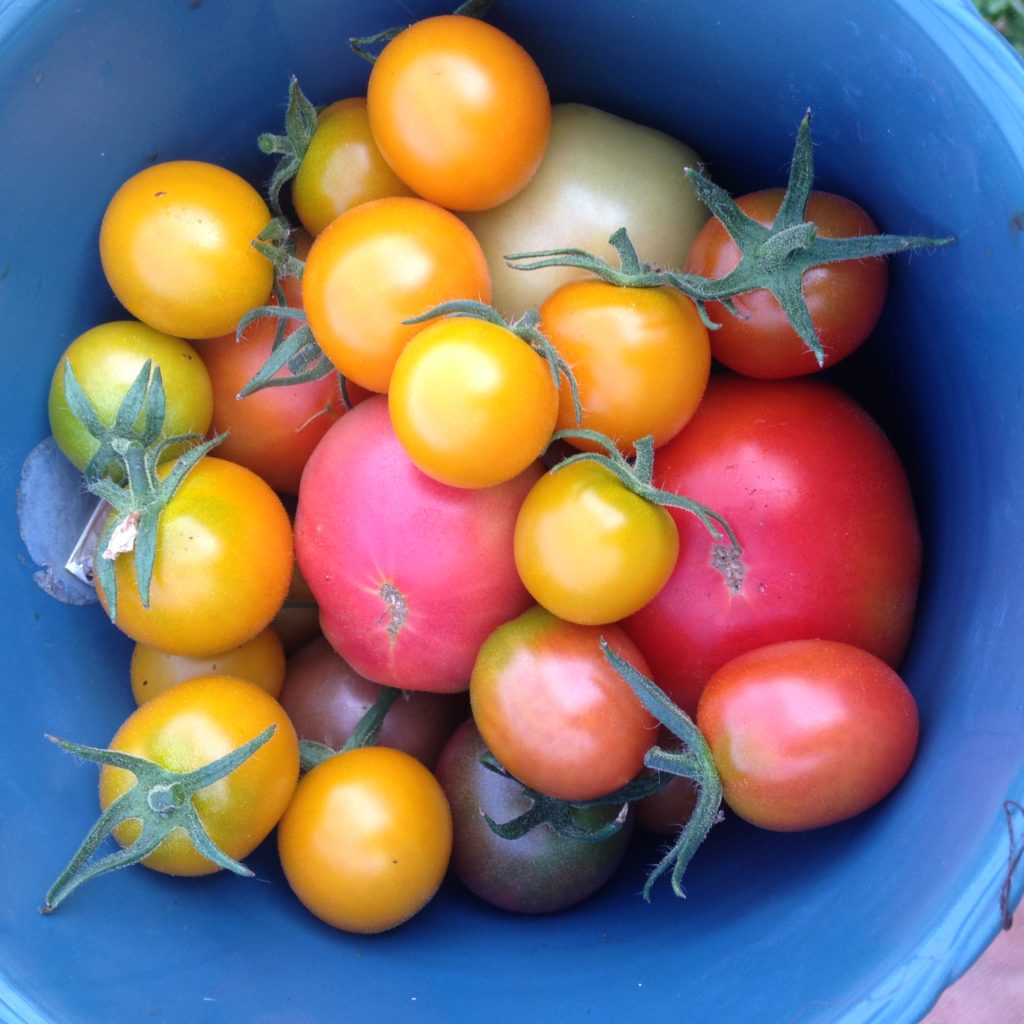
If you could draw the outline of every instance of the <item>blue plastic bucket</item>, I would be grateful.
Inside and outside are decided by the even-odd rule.
[[[346,936],[316,922],[286,888],[270,848],[250,858],[258,877],[177,881],[138,868],[89,885],[49,919],[38,913],[43,894],[95,816],[95,768],[77,764],[44,740],[44,732],[104,745],[132,704],[126,679],[128,652],[96,606],[58,602],[46,593],[39,549],[20,538],[15,505],[25,459],[46,436],[45,392],[57,355],[78,332],[119,314],[100,273],[95,239],[104,204],[123,178],[154,159],[192,157],[224,162],[258,179],[268,170],[253,141],[261,130],[277,130],[291,73],[317,103],[362,91],[366,66],[346,52],[346,38],[440,10],[439,3],[290,0],[9,0],[0,3],[0,295],[6,371],[2,386],[3,710],[0,717],[0,1017],[23,1024],[166,1020],[201,1022],[603,1021],[649,1017],[716,1022],[916,1021],[998,932],[1011,843],[1003,802],[1024,798],[1024,597],[1018,545],[1024,519],[1024,73],[1017,58],[965,3],[948,0],[731,0],[504,0],[491,14],[538,58],[556,99],[586,102],[681,136],[706,157],[720,182],[736,189],[783,182],[797,122],[812,107],[819,185],[858,198],[883,226],[899,232],[957,236],[955,247],[895,260],[884,323],[843,379],[882,421],[907,459],[923,519],[927,562],[919,622],[904,671],[922,707],[920,756],[904,784],[882,806],[847,824],[797,836],[762,833],[731,820],[716,829],[688,872],[685,903],[660,887],[651,906],[638,897],[650,850],[641,850],[608,889],[582,908],[541,920],[502,915],[451,885],[410,925],[373,939]],[[38,453],[19,496],[31,518],[75,519],[75,490],[53,499],[37,487]],[[1021,876],[1009,881],[1010,907],[1021,897]]]

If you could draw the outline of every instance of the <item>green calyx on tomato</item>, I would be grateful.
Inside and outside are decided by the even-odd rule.
[[[707,506],[690,498],[660,489],[653,484],[654,454],[653,440],[650,436],[638,439],[635,443],[636,455],[632,462],[623,455],[616,444],[609,438],[597,431],[580,429],[558,431],[552,436],[552,441],[582,438],[606,449],[607,454],[596,451],[584,451],[568,456],[554,465],[549,472],[555,473],[572,464],[583,461],[592,461],[609,469],[628,490],[652,504],[684,510],[697,517],[716,543],[728,540],[737,559],[742,550],[731,526],[723,516]]]
[[[381,47],[399,35],[408,26],[395,26],[364,37],[350,37],[349,42],[349,47],[354,54],[372,65],[376,62],[378,54],[374,49]],[[456,15],[483,19],[497,0],[465,0],[452,13]]]
[[[384,685],[374,702],[359,721],[341,748],[335,749],[327,744],[309,740],[300,740],[300,763],[303,771],[308,771],[337,754],[357,748],[374,746],[379,738],[387,714],[402,692],[399,688]]]
[[[548,363],[555,388],[560,388],[563,376],[569,387],[577,422],[583,417],[576,380],[571,368],[551,343],[538,329],[539,315],[535,310],[528,312],[515,321],[509,322],[491,306],[477,301],[459,299],[443,303],[420,315],[403,321],[405,325],[423,324],[440,317],[453,316],[474,317],[510,331],[533,349]]]
[[[715,824],[719,821],[723,794],[722,784],[709,746],[692,719],[673,703],[658,686],[617,654],[602,637],[601,646],[606,658],[645,706],[684,746],[678,750],[667,750],[656,745],[650,748],[644,758],[646,767],[667,777],[677,776],[692,779],[697,786],[698,794],[692,813],[671,847],[650,872],[644,884],[643,896],[649,903],[652,886],[667,871],[671,870],[671,883],[675,895],[685,899],[682,879],[688,864]]]
[[[109,618],[117,620],[117,589],[114,561],[120,553],[134,551],[139,595],[147,608],[156,552],[157,525],[161,514],[190,470],[223,439],[223,435],[201,442],[197,434],[162,438],[167,403],[160,369],[147,360],[124,397],[113,423],[108,426],[101,422],[92,404],[76,378],[70,362],[65,363],[64,392],[67,406],[100,445],[82,472],[87,490],[110,504],[117,514],[111,517],[99,541],[95,570],[100,585],[109,597]],[[169,447],[191,445],[164,475],[157,470]],[[127,481],[122,487],[114,479]]]
[[[538,826],[546,824],[560,836],[585,842],[601,842],[616,834],[627,821],[630,803],[645,798],[660,790],[670,779],[659,774],[644,774],[612,793],[590,800],[568,801],[548,796],[519,783],[488,751],[479,761],[485,768],[520,785],[524,796],[530,801],[530,808],[508,822],[498,823],[485,813],[484,818],[491,831],[501,838],[509,840],[519,839]],[[581,824],[577,812],[588,808],[617,806],[621,809],[616,815],[602,824],[595,821],[587,825]]]
[[[48,736],[50,740],[66,751],[84,759],[129,771],[137,778],[136,784],[107,807],[88,834],[68,865],[48,891],[42,910],[50,914],[73,891],[88,880],[116,869],[138,863],[150,854],[176,829],[184,830],[197,851],[216,865],[243,876],[252,876],[252,870],[225,853],[214,843],[199,817],[192,798],[201,790],[226,777],[248,759],[273,736],[276,726],[270,725],[256,737],[222,757],[194,770],[182,772],[168,769],[146,758],[116,750],[90,747]],[[127,820],[141,822],[140,834],[131,844],[93,862],[92,856],[102,841]]]
[[[803,275],[814,267],[837,262],[884,256],[917,248],[947,245],[954,239],[881,234],[829,239],[818,234],[815,223],[803,219],[813,185],[813,160],[809,111],[800,123],[786,190],[775,221],[767,228],[743,212],[731,196],[695,168],[685,170],[703,204],[722,223],[740,251],[740,262],[731,272],[717,280],[671,269],[661,270],[640,261],[623,228],[616,231],[609,240],[619,254],[620,268],[579,249],[558,249],[510,254],[506,260],[513,269],[530,270],[561,266],[582,268],[610,283],[633,287],[673,286],[694,301],[704,324],[712,331],[721,326],[708,316],[706,303],[719,300],[732,315],[740,315],[730,300],[738,295],[763,289],[775,296],[798,335],[815,356],[819,366],[825,365],[825,354],[802,292]]]
[[[825,363],[825,353],[812,322],[802,289],[803,275],[811,269],[824,264],[889,255],[923,247],[947,245],[953,239],[883,234],[843,238],[820,237],[813,222],[803,220],[813,181],[813,162],[809,110],[800,123],[785,194],[773,224],[767,228],[743,213],[729,195],[694,168],[685,170],[700,198],[725,227],[741,252],[739,264],[727,276],[714,281],[692,274],[672,272],[667,275],[670,282],[695,301],[705,317],[704,303],[718,299],[734,314],[728,299],[744,293],[765,288],[775,296],[798,335],[814,353],[820,367]]]

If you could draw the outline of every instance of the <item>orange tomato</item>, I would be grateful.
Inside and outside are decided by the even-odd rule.
[[[490,301],[490,277],[483,251],[469,229],[452,213],[416,197],[392,197],[361,204],[338,217],[316,237],[307,258],[302,281],[303,301],[310,328],[320,347],[344,376],[371,391],[387,392],[394,364],[406,342],[423,327],[402,322],[451,299]]]
[[[509,35],[479,19],[454,14],[424,19],[408,27],[386,45],[375,62],[367,88],[368,113],[373,134],[387,162],[416,193],[447,208],[457,210],[481,210],[495,206],[514,196],[532,177],[545,153],[551,126],[551,104],[546,84],[534,60]]]

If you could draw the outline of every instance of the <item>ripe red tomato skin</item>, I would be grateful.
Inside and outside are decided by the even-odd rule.
[[[314,381],[267,388],[241,399],[237,395],[270,356],[279,323],[268,317],[252,322],[237,340],[234,333],[194,343],[209,372],[213,389],[213,433],[228,433],[216,452],[221,457],[245,466],[265,479],[276,491],[296,495],[304,464],[324,433],[345,411],[337,375],[333,373]],[[288,306],[301,308],[301,286],[297,278],[287,277],[281,283]],[[293,321],[284,328],[288,335],[299,325]],[[278,305],[274,294],[267,304]]]
[[[751,824],[779,831],[796,831],[824,826],[857,815],[885,797],[907,773],[918,744],[919,718],[914,697],[894,669],[857,647],[823,640],[797,640],[763,647],[735,658],[716,672],[701,695],[696,722],[709,744],[721,778],[726,804]]]
[[[877,424],[850,398],[823,380],[758,381],[724,373],[713,377],[701,408],[681,433],[655,454],[655,484],[710,505],[730,522],[741,544],[744,573],[738,594],[712,562],[719,549],[694,517],[673,511],[680,534],[680,555],[672,576],[655,598],[624,625],[651,665],[655,679],[684,710],[693,715],[701,689],[716,669],[742,652],[783,640],[819,637],[852,643],[897,666],[907,646],[913,622],[921,564],[921,540],[908,479],[895,451]]]
[[[470,699],[474,719],[487,747],[507,770],[528,787],[557,799],[573,801],[600,797],[623,787],[642,770],[644,753],[656,742],[657,723],[607,661],[598,642],[603,636],[614,651],[649,678],[651,673],[642,655],[618,625],[589,626],[564,622],[537,605],[496,629],[480,648],[470,681]]]
[[[476,650],[493,629],[532,604],[516,572],[511,543],[517,512],[528,490],[543,472],[539,462],[509,482],[491,488],[461,489],[437,483],[414,467],[395,436],[384,396],[372,396],[343,417],[328,432],[308,462],[301,483],[295,525],[296,554],[301,569],[320,608],[322,629],[334,648],[360,674],[373,681],[406,689],[456,692],[467,688]]]
[[[738,295],[733,300],[741,316],[733,316],[718,303],[709,303],[707,308],[712,320],[722,325],[709,333],[713,357],[730,369],[756,378],[776,379],[813,373],[820,369],[815,357],[793,329],[776,298],[764,289]],[[803,294],[826,355],[825,366],[835,364],[859,347],[872,331],[881,314],[887,290],[888,270],[885,258],[837,262],[811,269],[803,277]],[[814,222],[821,237],[850,237],[879,233],[876,224],[858,204],[838,195],[814,191],[807,204],[806,219]],[[724,277],[739,262],[739,251],[720,221],[713,217],[699,232],[687,255],[686,270],[713,279]],[[746,214],[767,227],[774,221],[784,192],[779,187],[751,193],[735,201]]]

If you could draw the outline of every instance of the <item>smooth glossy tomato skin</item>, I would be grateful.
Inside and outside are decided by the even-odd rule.
[[[371,133],[365,97],[349,97],[330,104],[319,113],[315,131],[291,186],[295,211],[306,230],[315,236],[340,214],[361,203],[390,196],[411,195],[411,190],[398,177],[384,159]]]
[[[58,447],[77,468],[83,469],[98,447],[98,442],[72,413],[64,398],[65,361],[69,361],[75,377],[85,391],[102,423],[112,424],[125,395],[148,359],[158,366],[167,400],[163,437],[187,434],[204,435],[210,426],[213,406],[212,385],[206,368],[194,346],[132,319],[101,324],[79,335],[64,351],[52,376],[48,399],[48,413],[51,430]]]
[[[278,849],[285,876],[301,902],[320,919],[338,929],[363,934],[378,933],[399,926],[421,910],[435,894],[449,865],[452,837],[451,813],[443,790],[432,774],[416,759],[401,751],[383,747],[364,747],[341,753],[323,762],[304,776],[278,828]]]
[[[532,597],[553,614],[568,621],[588,625],[615,622],[640,609],[655,596],[672,573],[679,552],[679,534],[670,512],[633,493],[607,468],[588,459],[551,470],[534,485],[519,511],[514,534],[514,555],[519,574]]]
[[[539,825],[515,840],[498,837],[486,822],[484,813],[497,823],[507,823],[530,809],[531,802],[518,782],[497,775],[480,762],[487,749],[472,719],[460,724],[442,751],[435,773],[448,798],[453,818],[453,846],[451,866],[456,876],[474,895],[503,910],[528,914],[552,913],[576,905],[596,892],[610,879],[624,856],[634,827],[631,813],[619,831],[609,838],[591,843],[561,836],[548,824]],[[616,816],[619,806],[599,806],[573,812],[575,822],[584,827],[599,828]]]
[[[633,456],[635,440],[651,435],[656,448],[674,436],[693,414],[705,391],[711,366],[709,335],[693,303],[675,289],[623,287],[597,280],[571,282],[558,288],[541,304],[539,328],[574,371],[583,413],[578,425],[569,387],[560,388],[558,430],[570,430],[582,427],[603,433],[618,444],[624,455]],[[580,449],[599,450],[595,444],[582,439],[569,439]]]
[[[820,369],[814,355],[794,331],[777,299],[764,289],[735,296],[733,301],[740,316],[733,316],[717,303],[708,303],[708,314],[722,327],[710,333],[712,352],[717,360],[733,370],[752,377],[776,379],[814,373]],[[803,291],[816,332],[826,353],[825,366],[832,365],[849,355],[864,342],[881,316],[888,285],[888,269],[885,257],[833,263],[811,269],[803,276]],[[860,206],[841,196],[823,192],[811,192],[804,219],[814,222],[821,237],[852,237],[879,233],[876,224]],[[739,264],[739,251],[720,221],[712,217],[697,236],[687,255],[686,270],[713,279],[722,278]],[[774,221],[782,200],[783,189],[769,189],[742,196],[735,202],[750,217],[767,227]]]
[[[100,255],[106,277],[116,297],[133,316],[156,329],[186,339],[214,337],[230,332],[245,312],[264,303],[272,288],[273,265],[251,245],[272,217],[260,194],[240,176],[216,165],[195,161],[173,161],[149,166],[129,179],[118,189],[107,208],[100,228]]]
[[[335,219],[317,236],[306,261],[302,283],[303,300],[310,327],[321,348],[344,376],[371,391],[386,393],[394,365],[403,347],[424,325],[403,325],[408,318],[420,316],[443,302],[458,299],[490,302],[490,275],[481,247],[467,227],[450,212],[416,197],[393,197],[361,204]]]
[[[215,844],[234,859],[244,858],[263,841],[278,822],[294,793],[299,773],[299,747],[295,731],[280,705],[256,684],[229,676],[214,675],[195,678],[176,686],[138,708],[123,724],[110,743],[110,748],[144,757],[174,771],[189,772],[230,753],[273,725],[276,732],[260,749],[222,780],[197,792],[193,802],[206,829]],[[221,869],[196,851],[184,830],[175,830],[141,864],[166,874],[192,876],[209,874]],[[100,803],[103,810],[135,784],[135,775],[123,769],[104,765],[99,778]],[[138,837],[139,825],[133,819],[116,828],[114,835],[121,845],[128,845]]]
[[[489,487],[509,481],[542,455],[555,429],[559,396],[549,363],[529,345],[506,328],[472,317],[456,316],[436,321],[417,334],[403,349],[395,365],[388,393],[390,413],[396,434],[414,464],[434,479],[456,487]]]
[[[360,676],[333,649],[324,637],[319,637],[289,657],[280,700],[302,739],[322,743],[339,750],[381,693],[381,686]],[[432,769],[449,736],[469,713],[466,693],[446,694],[404,690],[386,716],[375,745],[404,750]]]
[[[626,629],[650,662],[656,682],[692,716],[702,688],[715,670],[738,654],[769,643],[813,637],[843,641],[868,650],[895,666],[902,657],[912,629],[921,564],[921,540],[910,488],[898,455],[879,427],[855,401],[822,380],[759,381],[725,374],[714,377],[694,419],[655,456],[655,484],[709,505],[730,523],[743,550],[738,562],[690,514],[673,512],[680,533],[680,555],[669,581],[649,604],[625,622]]]
[[[213,397],[212,432],[228,434],[218,447],[217,456],[250,468],[280,493],[296,495],[303,467],[316,444],[345,410],[337,375],[333,373],[314,381],[269,387],[239,399],[239,392],[262,367],[272,352],[279,321],[267,317],[250,323],[238,340],[233,333],[195,344],[210,374]],[[281,283],[288,306],[301,309],[301,286],[296,278],[285,278]],[[289,334],[298,323],[292,322],[284,328]],[[287,377],[284,369],[276,376]]]
[[[607,661],[599,645],[602,635],[616,652],[645,675],[651,676],[641,653],[618,626],[583,626],[564,622],[537,605],[494,631],[480,648],[470,681],[470,697],[474,720],[487,746],[510,773],[534,790],[562,800],[586,800],[609,794],[634,778],[643,768],[643,757],[656,738],[657,723]]]
[[[852,817],[877,803],[899,783],[911,764],[918,743],[919,719],[914,697],[895,670],[871,654],[849,645],[822,640],[797,640],[760,648],[731,660],[713,675],[700,699],[696,722],[709,744],[721,778],[725,801],[736,814],[760,827],[788,832],[819,827]]]
[[[452,692],[466,689],[477,649],[492,630],[532,604],[515,568],[512,545],[515,518],[528,490],[543,471],[537,463],[509,482],[492,488],[458,489],[433,481],[414,466],[393,432],[385,398],[373,396],[344,416],[326,435],[309,460],[301,484],[295,525],[296,557],[320,608],[322,630],[332,645],[358,673],[374,681],[407,689]]]
[[[207,455],[191,469],[160,517],[157,533],[157,549],[148,608],[142,605],[135,576],[134,553],[120,554],[115,563],[117,590],[117,626],[132,639],[171,653],[203,658],[239,646],[266,628],[283,603],[292,576],[293,554],[291,522],[279,498],[263,480],[242,466]],[[109,599],[97,577],[97,592],[105,610],[109,607]]]
[[[685,167],[698,167],[702,161],[692,148],[665,134],[589,106],[561,102],[553,107],[550,143],[538,171],[520,194],[493,210],[463,215],[486,252],[492,276],[494,306],[507,318],[515,318],[540,305],[552,291],[569,280],[588,279],[588,273],[578,268],[554,267],[525,272],[511,268],[504,258],[510,254],[574,247],[615,262],[618,257],[608,238],[624,226],[642,259],[658,266],[678,269],[683,265],[688,247],[709,215],[685,173]]]
[[[534,174],[544,154],[550,133],[551,107],[547,88],[539,69],[523,48],[506,34],[483,20],[457,15],[444,15],[415,22],[387,44],[375,62],[366,88],[370,125],[382,154],[401,179],[418,194],[451,210],[481,210],[496,206],[518,193]]]
[[[227,675],[242,678],[254,683],[273,697],[278,699],[285,679],[286,659],[281,641],[272,627],[268,627],[250,640],[236,648],[205,658],[198,658],[169,654],[145,644],[135,644],[130,664],[130,677],[132,692],[138,706],[145,703],[174,686],[193,678],[208,675]]]

